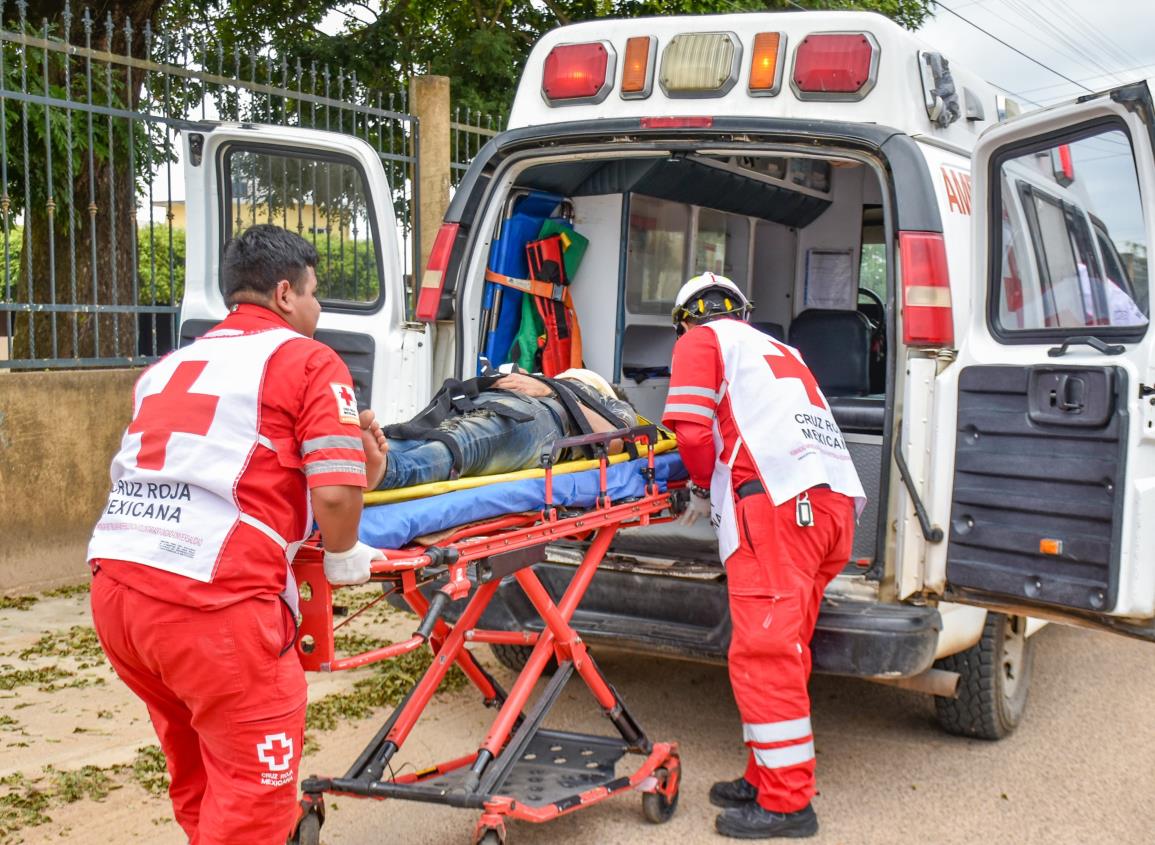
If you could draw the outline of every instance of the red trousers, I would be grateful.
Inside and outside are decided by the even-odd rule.
[[[728,655],[731,683],[743,724],[744,739],[750,751],[745,778],[758,788],[758,802],[765,810],[791,812],[804,808],[815,793],[815,760],[807,685],[811,668],[810,644],[825,587],[850,560],[855,522],[854,500],[823,487],[808,491],[814,520],[809,528],[797,525],[795,498],[777,507],[762,493],[739,499],[735,510],[741,546],[725,561],[733,632]]]
[[[176,819],[194,845],[275,845],[283,845],[297,818],[296,780],[303,739],[306,699],[306,678],[291,644],[295,628],[289,611],[278,598],[252,598],[213,612],[159,601],[119,583],[105,573],[96,572],[91,593],[93,620],[102,645],[117,674],[146,704],[166,759],[171,782],[169,791]]]

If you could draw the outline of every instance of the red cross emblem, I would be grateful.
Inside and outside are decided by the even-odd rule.
[[[280,733],[267,735],[262,742],[257,744],[258,759],[268,767],[269,771],[274,772],[285,771],[289,769],[293,751],[293,743],[284,732]]]
[[[813,375],[807,366],[780,344],[770,341],[782,354],[778,356],[764,355],[767,363],[777,379],[787,379],[792,378],[801,380],[809,400],[813,406],[828,409]]]
[[[207,394],[191,393],[190,388],[206,367],[207,361],[186,361],[179,365],[161,392],[146,397],[142,402],[139,412],[128,428],[129,433],[141,433],[141,444],[136,463],[142,469],[161,470],[165,464],[167,446],[172,434],[178,432],[204,436],[209,431],[220,397]]]
[[[339,394],[342,400],[347,403],[352,403],[355,397],[350,392],[347,387],[342,387]]]

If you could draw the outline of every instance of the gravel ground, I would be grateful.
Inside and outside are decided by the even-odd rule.
[[[1035,674],[1026,721],[1015,735],[997,744],[946,737],[935,725],[931,700],[918,694],[850,679],[816,677],[811,685],[821,793],[814,802],[823,826],[814,843],[893,843],[1054,845],[1098,843],[1155,844],[1155,728],[1150,711],[1155,692],[1152,646],[1108,635],[1052,626],[1038,634]],[[145,787],[157,783],[138,750],[154,741],[142,706],[122,687],[103,661],[88,654],[86,595],[43,598],[26,609],[0,609],[0,660],[5,672],[39,670],[36,680],[0,689],[0,831],[25,804],[5,797],[33,792],[46,796],[36,823],[0,834],[0,843],[184,843],[163,795],[150,794]],[[704,797],[712,781],[738,775],[743,760],[736,712],[723,668],[607,652],[597,658],[652,738],[680,742],[685,776],[680,807],[673,820],[659,828],[642,820],[639,796],[624,795],[542,827],[517,822],[509,827],[509,845],[724,841],[712,832],[715,811]],[[427,805],[332,798],[322,840],[329,845],[468,843],[475,818],[473,812]],[[395,762],[419,766],[475,749],[492,717],[468,690],[440,697]],[[304,760],[301,773],[342,774],[385,716],[380,710],[366,719],[343,721],[335,730],[312,733],[315,749]],[[578,680],[572,680],[549,724],[555,728],[604,732],[608,727]],[[312,676],[311,701],[347,691],[370,669],[335,677]],[[381,614],[371,622],[377,635],[395,637],[412,627],[408,619]],[[486,663],[507,684],[513,677],[481,651]]]

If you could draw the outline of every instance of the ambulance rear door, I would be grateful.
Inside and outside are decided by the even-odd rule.
[[[935,394],[935,518],[946,530],[945,542],[928,547],[924,585],[948,599],[1011,613],[1055,619],[1155,640],[1155,332],[1150,330],[1149,247],[1155,239],[1155,166],[1151,86],[1145,81],[1018,118],[985,132],[973,158],[973,281],[969,314],[962,308],[957,359],[942,369]]]
[[[220,286],[220,262],[226,242],[254,224],[271,223],[287,228],[313,243],[318,252],[318,294],[323,306],[316,338],[336,350],[350,369],[360,408],[373,407],[388,422],[408,418],[427,402],[431,353],[428,327],[407,321],[405,285],[401,261],[401,238],[394,214],[392,195],[380,157],[368,143],[347,134],[285,127],[222,124],[184,132],[184,160],[187,202],[187,280],[181,315],[181,342],[188,342],[222,319],[227,310]]]

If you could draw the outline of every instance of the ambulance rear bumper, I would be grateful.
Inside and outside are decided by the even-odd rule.
[[[731,637],[725,584],[717,580],[699,580],[603,569],[594,579],[572,621],[586,643],[644,654],[724,662]],[[942,621],[936,608],[861,601],[823,602],[812,645],[813,667],[815,672],[863,677],[908,677],[922,673],[932,665]],[[544,626],[516,583],[504,583],[480,620],[479,627],[505,631],[540,631]],[[566,565],[543,563],[533,569],[557,602],[575,571]],[[460,613],[464,601],[450,607]]]

